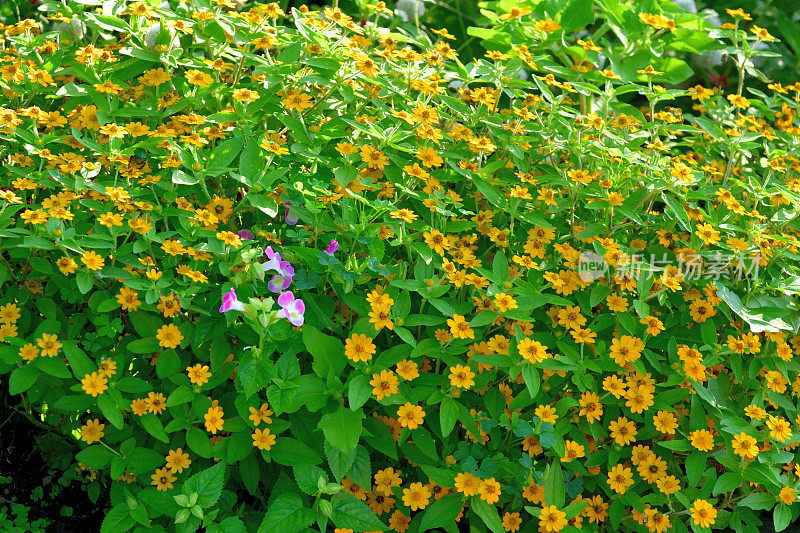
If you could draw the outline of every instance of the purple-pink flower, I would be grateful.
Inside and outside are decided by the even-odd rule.
[[[275,271],[277,274],[273,276],[268,285],[269,290],[275,293],[278,293],[288,288],[291,284],[293,276],[295,272],[291,264],[287,261],[282,260],[280,254],[274,251],[270,245],[265,252],[269,261],[261,264],[264,272]]]
[[[237,235],[239,236],[241,240],[252,240],[254,239],[254,235],[251,230],[246,229],[243,229],[238,231]]]
[[[234,289],[235,288],[231,288],[229,292],[223,295],[223,305],[219,309],[219,313],[224,313],[230,310],[244,311],[244,306],[238,299]]]
[[[337,251],[339,247],[339,243],[335,239],[331,239],[330,243],[326,248],[324,251],[327,255],[333,256],[336,251]]]
[[[287,318],[292,325],[297,326],[301,326],[304,322],[304,318],[305,306],[303,301],[299,299],[296,299],[291,291],[288,291],[283,293],[279,296],[277,301],[281,308],[282,309],[277,312],[276,317],[281,318]]]
[[[285,222],[290,225],[295,225],[299,222],[299,217],[297,213],[292,209],[292,203],[289,201],[285,201],[284,206],[286,207],[285,214]]]

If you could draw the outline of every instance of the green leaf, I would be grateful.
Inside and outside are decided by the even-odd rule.
[[[194,391],[188,386],[183,385],[176,388],[169,396],[166,401],[166,407],[172,407],[191,402],[195,395]]]
[[[707,452],[695,451],[687,456],[685,465],[687,473],[688,481],[690,486],[695,486],[704,472],[707,456]]]
[[[155,414],[146,414],[139,418],[145,430],[151,435],[162,442],[169,444],[169,439],[165,431],[162,423]]]
[[[227,464],[233,464],[243,459],[249,455],[254,448],[253,444],[252,435],[249,431],[236,432],[227,438]]]
[[[691,224],[685,209],[680,203],[665,192],[661,193],[662,198],[669,209],[675,216],[679,225],[681,226],[684,231],[691,232]]]
[[[584,28],[594,22],[594,14],[593,12],[594,0],[571,0],[569,4],[562,14],[560,20],[560,24],[564,32],[571,32],[578,29]]]
[[[504,533],[505,529],[503,527],[497,509],[487,503],[478,496],[473,496],[471,500],[471,505],[472,509],[483,521],[490,530],[494,533]]]
[[[555,459],[546,469],[544,484],[544,501],[549,505],[554,505],[560,509],[564,506],[565,497],[563,477],[560,462]]]
[[[435,501],[428,507],[425,510],[419,525],[419,531],[422,532],[437,528],[442,527],[454,522],[457,517],[460,513],[463,505],[463,499],[461,495],[456,493],[452,493],[446,495]]]
[[[739,506],[747,507],[754,510],[770,510],[776,503],[775,497],[767,493],[760,492],[756,493],[751,493],[738,502]]]
[[[775,332],[782,330],[792,331],[794,328],[779,317],[769,319],[764,316],[764,313],[772,308],[763,308],[760,313],[752,312],[743,305],[739,297],[721,284],[717,284],[717,294],[730,308],[734,312],[747,322],[754,333],[759,333],[764,331]]]
[[[742,481],[743,481],[741,475],[733,472],[728,472],[720,476],[714,486],[712,493],[715,497],[720,494],[729,492],[741,485]]]
[[[366,504],[360,501],[351,494],[343,492],[340,492],[332,497],[331,502],[332,506],[331,519],[336,526],[340,528],[349,528],[356,532],[361,532],[383,530],[388,529],[386,525],[378,518]]]
[[[539,372],[533,365],[534,364],[524,363],[522,373],[524,382],[532,399],[536,398],[538,394],[541,382]]]
[[[202,507],[211,507],[216,503],[220,496],[225,483],[226,471],[226,463],[221,461],[215,465],[197,473],[188,479],[184,485],[183,492],[189,494],[196,491],[198,494],[198,504]]]
[[[350,470],[355,460],[356,451],[355,450],[350,454],[345,454],[331,447],[327,440],[324,444],[324,449],[328,464],[334,477],[337,481],[341,481],[343,477],[345,477]]]
[[[39,357],[35,362],[39,369],[48,374],[63,379],[72,377],[72,373],[68,369],[66,365],[61,358],[52,357],[43,358]]]
[[[247,530],[243,522],[237,517],[231,516],[219,522],[219,524],[212,524],[205,529],[206,533],[247,533]]]
[[[293,467],[294,476],[299,488],[305,493],[311,495],[315,495],[319,490],[319,479],[322,478],[327,484],[327,476],[322,468],[312,465],[301,465]]]
[[[352,454],[359,440],[362,430],[362,421],[364,417],[364,412],[354,412],[346,408],[342,404],[336,412],[328,414],[322,417],[319,426],[322,430],[326,440],[335,449],[343,453],[348,455]]]
[[[126,347],[131,352],[135,354],[153,354],[161,350],[157,337],[149,337],[134,340],[128,343]]]
[[[18,394],[27,390],[38,380],[39,373],[35,365],[27,364],[23,366],[15,369],[11,373],[9,380],[9,392],[12,396]]]
[[[150,473],[157,468],[163,465],[166,457],[150,448],[140,447],[136,447],[127,457],[127,469],[132,473],[138,475]]]
[[[325,380],[331,371],[336,375],[340,375],[346,366],[347,360],[344,355],[344,344],[337,338],[325,335],[312,326],[304,325],[302,331],[303,341],[309,353],[313,356],[314,360],[312,366],[315,373]]]
[[[362,487],[370,487],[372,478],[370,458],[368,452],[364,446],[357,446],[353,455],[353,459],[346,475],[358,485]]]
[[[186,438],[186,442],[190,450],[202,457],[207,458],[211,457],[212,453],[212,447],[208,435],[202,430],[193,426],[187,431]]]
[[[77,287],[80,293],[85,295],[90,291],[93,285],[93,279],[92,275],[85,271],[80,271],[76,276],[76,281]]]
[[[63,343],[62,349],[68,361],[74,375],[78,380],[82,379],[88,374],[97,370],[96,364],[87,356],[88,355],[73,342],[65,341]]]
[[[103,520],[100,531],[100,533],[124,533],[129,530],[135,525],[135,520],[131,517],[127,503],[122,503],[115,506],[108,512]]]
[[[443,437],[447,437],[453,429],[457,420],[459,410],[458,403],[452,398],[446,397],[440,405],[440,424]]]
[[[322,458],[307,445],[302,442],[290,437],[278,437],[275,444],[270,450],[270,453],[273,461],[279,464],[287,466],[308,465],[317,465],[322,462]]]
[[[352,411],[355,411],[361,408],[371,396],[371,387],[368,376],[364,374],[359,374],[352,378],[348,387],[348,396],[349,406]]]
[[[112,452],[100,444],[87,447],[76,454],[76,460],[92,468],[99,470],[106,468],[109,464],[110,460],[114,456]]]
[[[156,365],[156,372],[159,379],[165,379],[177,372],[181,371],[181,361],[175,350],[169,349],[162,352],[158,357]]]
[[[777,533],[787,528],[791,522],[792,516],[792,512],[789,506],[783,504],[779,504],[774,508],[773,516],[774,528]]]
[[[241,151],[245,141],[245,135],[239,135],[223,142],[211,151],[208,160],[208,167],[210,171],[225,169]]]
[[[371,436],[365,436],[364,441],[378,451],[397,461],[397,447],[389,429],[383,422],[374,417],[369,417],[364,421],[364,425]]]
[[[291,493],[279,494],[270,505],[259,528],[257,533],[271,533],[275,532],[288,533],[295,533],[304,529],[314,521],[315,515],[313,511],[304,507],[302,500],[299,495]]]
[[[105,417],[118,429],[123,429],[123,417],[121,412],[115,401],[114,401],[109,394],[102,394],[98,396],[98,406]]]

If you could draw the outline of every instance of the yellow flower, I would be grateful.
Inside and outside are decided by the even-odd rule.
[[[715,523],[715,519],[718,511],[708,502],[702,499],[698,499],[693,502],[691,509],[692,517],[695,525],[699,525],[701,527],[709,527]]]
[[[561,459],[562,462],[570,462],[575,459],[585,457],[585,451],[583,446],[576,442],[569,440],[565,440],[565,448],[564,455]]]
[[[82,384],[82,389],[88,394],[94,397],[104,393],[104,391],[108,388],[107,383],[108,383],[106,377],[97,372],[93,372],[87,375],[81,380]]]
[[[410,381],[420,376],[419,375],[418,367],[417,363],[411,360],[404,359],[398,362],[396,366],[396,371],[399,376],[408,381]]]
[[[632,470],[621,464],[616,464],[608,474],[608,483],[611,489],[620,494],[624,494],[630,486],[634,484]]]
[[[636,440],[637,430],[634,422],[629,420],[625,417],[619,417],[617,420],[613,421],[609,424],[609,434],[619,446],[624,446]]]
[[[743,432],[734,436],[732,440],[732,447],[735,454],[749,460],[753,460],[757,457],[759,450],[756,439]]]
[[[91,270],[98,270],[102,269],[105,263],[103,258],[99,255],[93,251],[87,251],[82,254],[81,261]]]
[[[253,407],[249,407],[250,413],[249,418],[255,426],[259,425],[262,421],[268,424],[272,423],[271,415],[274,413],[269,409],[269,405],[266,402],[261,405],[259,409]]]
[[[383,370],[378,374],[373,374],[372,379],[369,383],[373,386],[372,394],[376,396],[377,400],[380,401],[387,397],[399,392],[397,375],[389,370]]]
[[[478,495],[478,492],[481,480],[472,474],[467,472],[463,472],[456,475],[455,480],[455,489],[468,497]]]
[[[603,413],[603,405],[600,401],[599,397],[596,393],[589,391],[585,391],[582,395],[579,401],[580,408],[579,415],[581,416],[585,416],[588,422],[590,423],[601,418]]]
[[[782,443],[791,438],[792,434],[790,424],[785,418],[770,416],[767,421],[767,426],[770,431],[770,435],[778,441]]]
[[[62,346],[62,343],[58,341],[56,334],[49,334],[43,333],[41,338],[37,340],[37,344],[41,350],[40,355],[52,357],[58,354],[58,352]]]
[[[192,85],[203,87],[207,87],[210,86],[213,80],[211,76],[204,72],[193,69],[186,71],[186,78],[188,82]]]
[[[403,503],[413,511],[423,509],[428,505],[431,494],[428,486],[419,482],[411,483],[408,489],[403,489]]]
[[[0,306],[0,323],[5,324],[15,324],[20,317],[21,316],[19,307],[13,302],[2,306]]]
[[[104,432],[103,432],[105,425],[100,423],[99,419],[88,420],[87,423],[81,427],[81,437],[87,444],[91,444],[100,440],[104,436]]]
[[[540,528],[547,532],[560,532],[568,523],[565,512],[561,511],[554,505],[543,506],[539,519]]]
[[[166,467],[170,469],[171,472],[181,473],[184,469],[189,467],[191,463],[188,453],[183,452],[182,448],[177,448],[179,449],[169,451],[166,457]]]
[[[206,431],[215,434],[223,429],[224,421],[223,419],[224,413],[221,407],[212,405],[204,415]]]
[[[534,409],[534,414],[544,422],[554,424],[558,418],[555,407],[548,405],[539,405]]]
[[[159,346],[167,348],[174,348],[178,347],[184,338],[178,327],[173,324],[169,324],[161,327],[157,332],[156,336],[159,341]]]
[[[262,429],[255,429],[252,435],[253,445],[258,448],[264,450],[270,450],[276,441],[276,436],[272,434],[269,428]]]
[[[791,487],[785,486],[779,491],[779,496],[782,502],[787,505],[791,505],[793,503],[797,500],[797,496],[795,492]]]
[[[138,292],[128,287],[123,286],[117,296],[117,302],[120,303],[123,310],[137,310],[141,303],[138,299]]]
[[[417,428],[423,423],[425,412],[421,406],[416,405],[406,402],[405,404],[398,408],[397,413],[398,421],[402,427],[406,427],[412,430]]]
[[[355,334],[346,340],[345,345],[345,354],[347,358],[355,362],[363,361],[365,362],[371,360],[376,348],[372,340],[364,334]]]
[[[701,429],[690,432],[689,436],[692,446],[701,451],[710,451],[714,446],[714,437],[707,429]]]
[[[678,426],[677,418],[673,413],[661,410],[659,410],[653,418],[653,423],[656,430],[663,434],[675,435],[675,430]]]
[[[494,303],[500,312],[504,312],[515,309],[518,307],[516,300],[507,294],[505,293],[499,293],[494,296]]]
[[[492,505],[499,501],[501,493],[501,484],[493,477],[488,479],[482,480],[478,488],[478,492],[482,500],[486,501],[487,504]]]
[[[468,389],[475,384],[474,378],[476,374],[467,366],[458,364],[450,368],[450,374],[449,378],[452,386],[460,388]]]
[[[187,367],[187,373],[191,383],[201,386],[208,382],[211,375],[208,365],[201,365],[199,363],[193,366]]]
[[[152,485],[156,486],[157,491],[166,491],[173,488],[173,482],[177,479],[167,467],[156,469],[155,473],[151,475],[152,479]]]
[[[447,319],[447,324],[450,328],[450,331],[454,338],[466,339],[470,339],[474,338],[474,332],[463,315],[454,314],[452,318]]]
[[[517,348],[521,356],[532,363],[539,363],[552,356],[547,352],[547,348],[538,341],[534,341],[528,338],[524,338],[521,342],[517,344]]]

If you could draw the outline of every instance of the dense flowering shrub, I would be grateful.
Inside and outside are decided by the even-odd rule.
[[[447,30],[421,28],[418,18],[402,23],[381,1],[348,15],[335,6],[313,11],[229,0],[53,2],[44,0],[39,15],[5,27],[0,69],[2,82],[0,209],[0,366],[25,415],[71,437],[91,495],[109,490],[111,505],[101,531],[242,532],[458,530],[463,523],[478,531],[756,531],[765,518],[781,530],[798,516],[798,327],[799,83],[787,86],[767,81],[752,63],[775,38],[733,9],[719,29],[668,2],[500,2],[485,6],[493,27],[469,30],[491,49],[484,57],[465,62]],[[724,49],[739,75],[735,92],[679,85],[693,73],[684,56]]]

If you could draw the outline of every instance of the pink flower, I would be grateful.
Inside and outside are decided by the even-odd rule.
[[[286,206],[285,215],[285,222],[290,225],[295,225],[299,222],[299,217],[296,212],[292,208],[292,204],[290,201],[286,201],[283,206]]]
[[[304,318],[305,306],[303,301],[299,299],[295,299],[291,290],[283,293],[279,296],[277,301],[281,308],[275,316],[279,318],[287,318],[292,325],[297,326],[301,326],[304,322]]]
[[[324,251],[327,255],[333,256],[336,251],[337,251],[339,247],[339,243],[335,239],[331,239],[330,243],[326,248]]]
[[[241,240],[252,240],[254,239],[254,235],[251,230],[245,229],[243,229],[238,231],[238,233],[237,233]]]
[[[236,294],[234,288],[231,288],[229,293],[223,294],[223,305],[219,309],[219,313],[224,313],[232,309],[234,310],[243,311],[245,306],[241,303],[238,299]]]
[[[291,264],[287,261],[282,260],[280,254],[274,251],[271,247],[267,247],[265,252],[269,260],[261,265],[265,272],[273,271],[277,273],[272,278],[268,285],[269,290],[275,293],[278,293],[288,288],[291,284],[294,273],[294,269]]]

